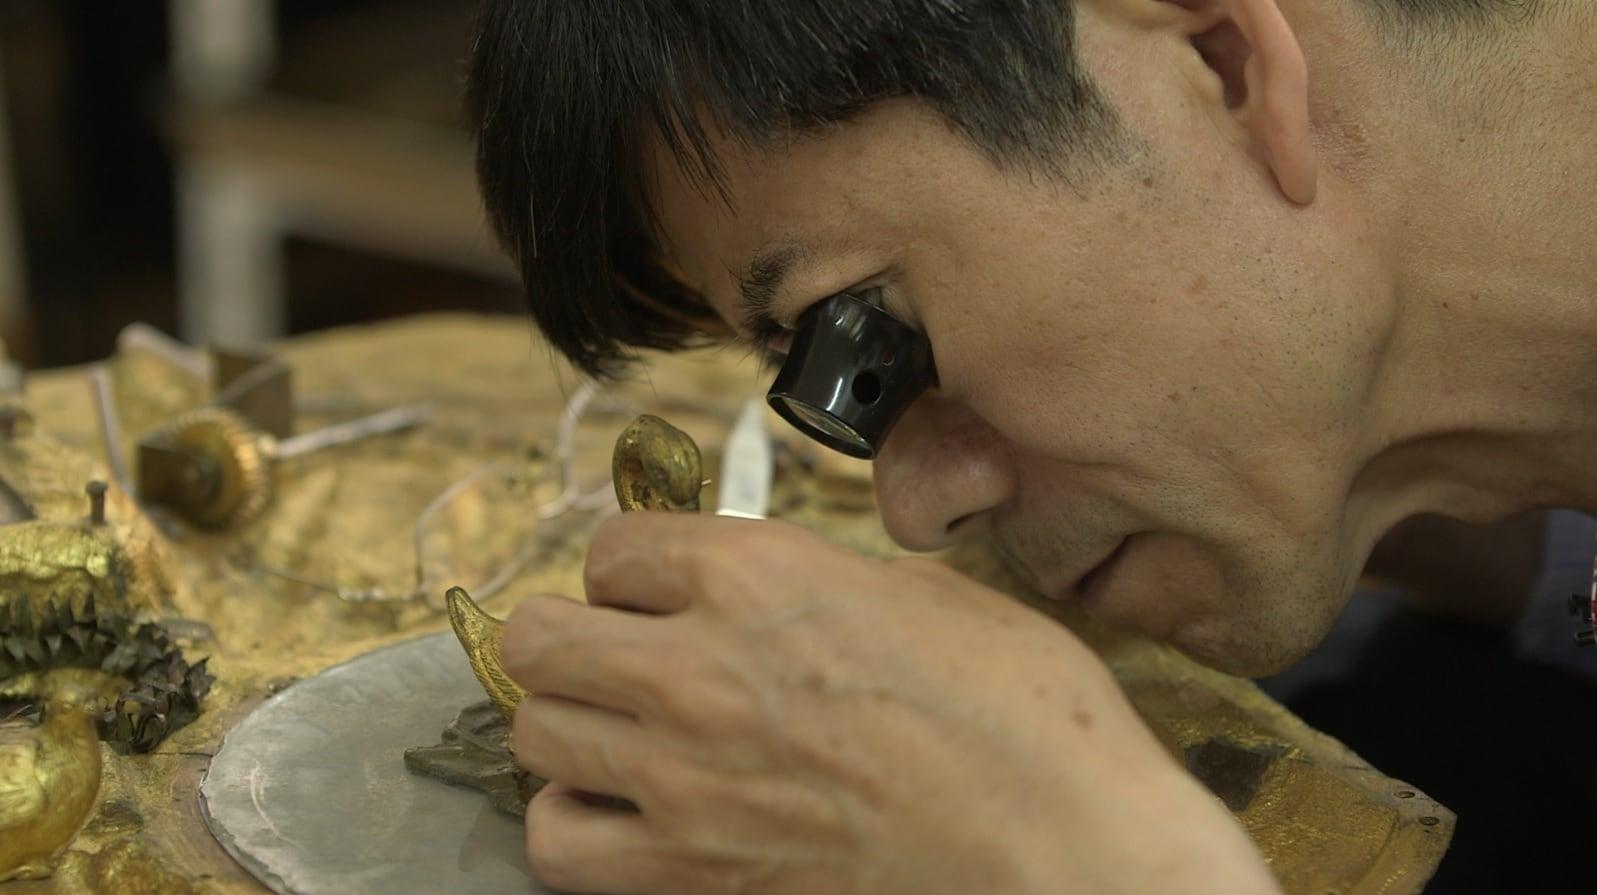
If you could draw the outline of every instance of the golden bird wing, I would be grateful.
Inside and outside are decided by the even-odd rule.
[[[37,772],[39,762],[40,744],[36,736],[5,737],[5,732],[0,732],[0,831],[27,825],[43,814],[46,806],[46,796]],[[37,733],[31,729],[28,734]]]
[[[455,587],[446,592],[446,608],[451,625],[466,653],[470,667],[492,702],[508,722],[512,720],[515,711],[527,693],[508,676],[501,663],[501,648],[504,626],[502,621],[489,615],[476,604],[465,590]]]
[[[473,670],[490,698],[508,720],[513,717],[516,708],[525,696],[525,691],[506,674],[497,658],[498,650],[496,645],[492,653],[485,653],[478,657],[480,661],[472,663]]]

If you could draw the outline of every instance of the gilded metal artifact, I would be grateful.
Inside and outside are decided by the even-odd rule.
[[[509,723],[491,702],[484,701],[467,705],[445,729],[438,745],[409,748],[404,753],[405,766],[413,772],[484,792],[496,809],[509,815],[523,816],[527,801],[546,781],[519,768],[507,747],[510,729]]]
[[[644,413],[636,419],[619,436],[613,454],[612,471],[617,499],[623,510],[682,511],[696,512],[699,508],[699,494],[703,486],[701,453],[695,442],[685,433],[658,417]]]
[[[273,484],[270,465],[274,460],[288,459],[376,435],[399,431],[420,424],[431,412],[428,405],[402,407],[281,440],[249,423],[241,414],[218,405],[204,408],[185,414],[160,431],[139,441],[137,483],[140,500],[168,508],[199,528],[222,529],[245,524],[259,515],[271,500]]]
[[[92,695],[78,688],[64,688],[50,697],[42,726],[13,722],[0,726],[0,882],[15,879],[36,879],[50,876],[53,857],[70,842],[87,817],[99,788],[101,769],[99,745],[95,736],[93,715],[95,707]]]
[[[167,508],[194,525],[204,528],[223,528],[248,522],[262,512],[272,497],[269,436],[255,429],[237,413],[217,407],[199,409],[179,418],[162,431],[138,443],[137,486],[140,500]]]
[[[702,484],[702,461],[699,449],[690,436],[661,419],[647,414],[639,417],[620,434],[613,453],[612,468],[617,499],[623,511],[696,511]],[[483,611],[463,588],[453,587],[446,594],[446,609],[454,632],[462,644],[474,673],[498,711],[509,721],[526,694],[505,672],[500,659],[504,623]]]
[[[105,845],[92,856],[74,848],[63,856],[59,863],[55,886],[62,895],[194,895],[194,885],[170,869],[136,837],[127,837]]]
[[[504,622],[490,615],[479,607],[464,589],[453,586],[446,594],[446,609],[454,632],[464,648],[472,671],[493,704],[507,722],[511,721],[517,707],[527,694],[504,670],[501,659],[501,652]]]
[[[690,436],[656,416],[642,414],[617,437],[612,465],[616,497],[623,511],[697,511],[703,482],[701,452]],[[504,622],[483,611],[463,588],[453,587],[446,593],[445,602],[450,623],[467,656],[470,667],[508,729],[517,708],[527,693],[508,676],[501,663]],[[496,795],[496,790],[476,780],[483,774],[461,771],[454,742],[447,729],[444,743],[430,751],[414,750],[407,754],[407,764],[415,770],[453,782],[477,786]],[[472,767],[485,766],[481,755],[464,755]],[[490,782],[500,779],[489,773]]]
[[[12,600],[0,613],[0,695],[19,697],[53,694],[62,680],[110,696],[109,704],[97,718],[100,736],[118,752],[147,753],[168,735],[196,718],[213,681],[204,660],[191,665],[163,628],[153,623],[139,623],[119,613],[98,611],[92,594],[76,610],[69,601],[53,602],[37,613],[28,600]]]

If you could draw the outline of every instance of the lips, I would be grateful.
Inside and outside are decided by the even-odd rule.
[[[992,545],[1007,567],[1020,576],[1033,590],[1051,600],[1087,603],[1101,590],[1124,554],[1131,538],[1127,536],[1119,542],[1095,564],[1079,576],[1053,575],[1045,576],[1038,573],[1036,566],[1024,560],[1021,555],[1001,539],[993,539]]]

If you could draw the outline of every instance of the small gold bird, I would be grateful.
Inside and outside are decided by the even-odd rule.
[[[658,417],[642,414],[622,432],[615,445],[612,467],[617,500],[624,511],[648,510],[697,512],[699,493],[703,485],[701,453],[691,437]],[[503,668],[501,654],[504,623],[480,608],[463,588],[453,587],[446,592],[445,602],[452,629],[463,647],[472,671],[499,712],[509,723],[526,692],[511,680]]]
[[[501,651],[504,623],[480,608],[463,588],[453,587],[446,592],[445,603],[451,625],[467,656],[471,669],[491,701],[508,723],[527,693],[505,673],[501,659]]]
[[[646,414],[636,418],[619,436],[613,452],[612,473],[618,502],[624,511],[655,511],[696,512],[699,508],[699,497],[703,484],[701,455],[698,447],[689,435],[659,417]]]
[[[42,726],[12,722],[0,725],[0,882],[16,879],[40,879],[51,875],[53,857],[70,842],[87,817],[95,801],[101,778],[101,754],[95,728],[96,707],[92,695],[78,687],[62,687],[49,697]]]

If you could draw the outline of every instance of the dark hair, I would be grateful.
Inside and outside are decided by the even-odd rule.
[[[552,344],[587,373],[612,374],[639,348],[680,348],[704,334],[713,316],[702,299],[680,284],[653,250],[653,221],[639,171],[650,145],[663,145],[688,174],[711,191],[720,187],[719,170],[706,133],[712,124],[756,147],[782,134],[840,122],[881,99],[922,98],[997,164],[1030,163],[1057,175],[1080,163],[1112,157],[1119,142],[1117,121],[1076,61],[1072,0],[486,0],[480,5],[469,70],[468,108],[478,140],[478,174],[490,222],[521,270],[536,321]]]

